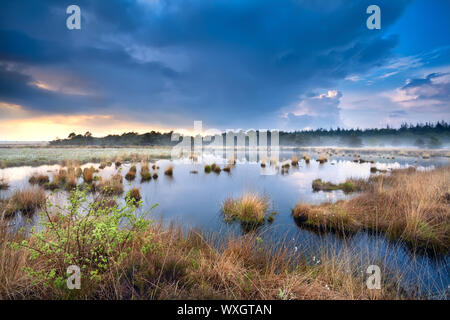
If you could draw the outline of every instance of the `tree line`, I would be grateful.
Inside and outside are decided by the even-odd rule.
[[[444,121],[440,121],[435,123],[418,123],[414,125],[405,123],[398,128],[394,128],[387,126],[383,128],[361,129],[358,128],[354,129],[334,128],[326,129],[321,128],[314,130],[302,130],[290,132],[282,131],[279,133],[280,145],[291,146],[320,146],[329,145],[354,147],[371,146],[415,146],[421,148],[441,148],[450,144],[450,124]],[[128,146],[132,145],[137,146],[171,146],[176,145],[179,141],[170,141],[173,131],[164,133],[152,131],[147,133],[141,134],[134,132],[130,132],[119,135],[108,135],[104,137],[93,137],[91,133],[80,134],[72,133],[65,139],[56,139],[50,142],[50,145],[59,146]],[[224,140],[225,142],[225,133],[223,133]]]

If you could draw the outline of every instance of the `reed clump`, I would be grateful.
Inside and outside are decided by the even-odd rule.
[[[321,164],[323,164],[327,162],[328,160],[326,156],[324,155],[319,155],[319,156],[316,161],[320,163]]]
[[[219,166],[215,163],[214,162],[211,166],[211,170],[216,173],[220,173],[221,170]]]
[[[128,191],[127,196],[128,198],[132,200],[135,205],[139,205],[139,203],[141,200],[142,199],[140,191],[138,188],[132,188]]]
[[[11,198],[7,201],[5,210],[5,214],[7,217],[12,216],[17,212],[20,211],[23,215],[28,216],[32,215],[36,210],[44,207],[46,203],[46,197],[45,193],[43,189],[34,187],[15,191]]]
[[[9,187],[9,185],[5,178],[0,178],[0,190],[7,190]]]
[[[32,186],[33,185],[37,184],[41,186],[47,183],[49,183],[50,180],[48,175],[40,174],[35,174],[29,178],[29,182]]]
[[[345,193],[349,193],[357,191],[360,191],[364,184],[365,183],[361,180],[352,179],[348,179],[344,182],[339,184],[335,184],[330,182],[326,182],[320,179],[315,179],[312,183],[312,187],[313,191],[328,191],[341,190],[345,192]]]
[[[136,175],[137,169],[135,165],[132,165],[129,170],[125,176],[125,179],[129,181],[133,181],[136,177]]]
[[[305,163],[309,164],[310,162],[310,156],[308,154],[304,154],[303,157],[302,157],[305,162]]]
[[[151,175],[148,163],[143,163],[141,166],[141,182],[146,182],[151,180],[152,179],[152,175]]]
[[[114,174],[111,178],[103,180],[100,181],[97,188],[98,188],[100,192],[104,195],[118,195],[122,194],[124,190],[123,183],[123,179],[121,173],[116,173],[118,174]]]
[[[115,167],[117,168],[121,167],[122,163],[122,161],[120,157],[118,157],[117,159],[116,157],[115,163]]]
[[[316,205],[299,204],[293,211],[293,215],[308,224],[319,228],[330,225],[342,231],[350,230],[367,229],[384,232],[393,239],[401,239],[411,246],[423,249],[433,248],[434,250],[448,252],[450,240],[450,208],[447,195],[449,193],[450,167],[446,166],[427,171],[417,171],[413,168],[393,170],[389,176],[382,175],[372,176],[364,186],[362,193],[351,199],[344,201],[339,201],[335,204],[327,203]]]
[[[379,169],[375,166],[373,166],[370,168],[370,172],[372,173],[376,173],[378,172],[383,173],[387,173],[387,170],[385,169]]]
[[[229,198],[224,201],[222,207],[223,211],[228,218],[233,219],[239,220],[243,222],[252,223],[264,223],[265,219],[266,212],[268,207],[268,199],[255,193],[244,193],[241,197],[236,199],[232,198]]]
[[[93,208],[96,210],[109,210],[109,209],[117,207],[118,205],[116,200],[107,196],[103,196],[103,195],[100,197],[96,197],[93,203]]]
[[[91,168],[84,168],[83,171],[83,179],[85,183],[90,184],[94,181],[94,174],[96,171],[94,167],[89,167]]]
[[[169,166],[169,168],[168,166],[164,172],[165,175],[169,176],[173,176],[173,166]]]
[[[66,179],[65,188],[70,191],[71,190],[75,188],[76,188],[78,179],[76,175],[76,171],[72,168],[73,169],[69,168]]]

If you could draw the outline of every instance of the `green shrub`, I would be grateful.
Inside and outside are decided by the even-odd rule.
[[[68,266],[75,265],[80,267],[82,284],[90,284],[99,282],[108,274],[116,272],[118,267],[128,254],[127,245],[131,243],[136,236],[148,229],[152,221],[147,219],[148,212],[138,217],[135,213],[135,205],[136,201],[127,195],[125,205],[121,207],[94,202],[87,203],[87,193],[76,188],[70,194],[70,204],[64,207],[58,207],[49,202],[45,211],[41,213],[42,229],[31,234],[28,240],[13,243],[13,248],[26,250],[30,254],[28,259],[40,261],[24,268],[27,274],[36,282],[60,291],[61,294],[73,295],[74,291],[67,289],[65,284],[68,276],[66,272]],[[111,201],[105,199],[101,201]],[[56,210],[56,215],[52,210]]]

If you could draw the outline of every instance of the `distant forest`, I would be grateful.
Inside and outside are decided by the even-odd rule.
[[[400,128],[392,128],[388,126],[386,128],[364,129],[320,129],[303,131],[285,132],[280,132],[280,145],[287,146],[314,146],[379,147],[414,146],[420,148],[442,148],[450,146],[450,124],[444,121],[434,123],[429,123],[412,125],[412,124],[402,124]],[[172,146],[179,143],[171,141],[172,132],[163,133],[153,131],[141,134],[133,132],[126,133],[119,135],[110,135],[103,137],[93,137],[91,133],[80,134],[72,133],[65,139],[57,139],[50,142],[50,145],[57,146],[162,146]]]

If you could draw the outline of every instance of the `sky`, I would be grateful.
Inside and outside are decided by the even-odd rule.
[[[49,140],[67,137],[71,132],[82,133],[89,131],[95,136],[128,132],[170,131],[191,131],[195,120],[202,120],[204,129],[278,129],[288,131],[321,128],[353,128],[396,127],[403,123],[450,121],[450,0],[319,0],[97,0],[1,0],[0,5],[0,141],[23,140]],[[69,30],[66,25],[67,6],[77,4],[81,11],[81,30]],[[366,8],[374,3],[381,9],[381,29],[368,29]]]

